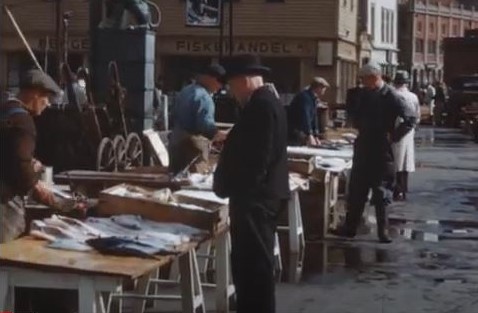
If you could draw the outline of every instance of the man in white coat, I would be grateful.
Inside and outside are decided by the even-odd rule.
[[[392,145],[392,149],[394,156],[396,175],[396,182],[394,192],[394,200],[406,200],[406,194],[408,191],[408,173],[415,171],[415,145],[414,141],[415,129],[411,129],[401,140]],[[409,75],[407,71],[397,71],[394,81],[394,85],[398,94],[403,98],[406,105],[406,109],[410,112],[414,112],[418,125],[420,118],[420,105],[418,97],[408,89]],[[398,118],[396,124],[398,125],[401,123],[400,118]]]

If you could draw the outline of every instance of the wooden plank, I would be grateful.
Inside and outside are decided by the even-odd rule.
[[[91,197],[98,197],[101,190],[123,183],[127,183],[135,185],[160,189],[163,188],[169,188],[173,190],[177,190],[190,183],[186,180],[173,181],[168,173],[156,174],[146,173],[114,172],[82,171],[84,170],[73,170],[55,175],[55,182],[59,184],[67,184],[75,186],[75,189],[85,193]]]
[[[314,157],[306,157],[302,158],[292,158],[288,159],[288,168],[290,172],[293,172],[305,175],[307,175],[311,174],[315,167],[314,161]]]
[[[126,214],[136,214],[148,219],[159,222],[179,223],[214,232],[221,222],[221,205],[217,204],[213,205],[209,202],[207,206],[205,206],[205,210],[188,209],[180,206],[174,206],[160,201],[152,196],[153,190],[144,188],[140,188],[126,184],[122,184],[103,191],[100,195],[98,209],[99,216],[108,216]],[[111,194],[118,188],[134,188],[136,192],[144,194],[144,197],[134,197]],[[223,218],[222,223],[227,222]]]
[[[174,256],[159,256],[154,259],[149,259],[134,257],[117,256],[103,255],[95,251],[91,252],[84,252],[68,251],[52,249],[47,247],[44,241],[36,240],[30,237],[26,237],[0,245],[0,266],[9,266],[22,267],[48,271],[75,273],[89,275],[119,276],[131,279],[135,279],[170,262]],[[189,245],[183,248],[184,252],[195,246]]]

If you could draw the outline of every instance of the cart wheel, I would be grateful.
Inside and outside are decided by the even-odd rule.
[[[126,145],[126,157],[127,161],[126,163],[128,167],[135,167],[142,166],[143,164],[143,150],[141,138],[135,133],[131,133],[127,136]]]
[[[118,135],[114,137],[113,144],[116,157],[117,165],[118,169],[123,169],[126,167],[127,163],[127,157],[126,142],[123,136],[119,135]]]
[[[97,152],[97,161],[96,166],[98,171],[116,171],[117,167],[117,161],[115,153],[114,145],[112,140],[108,138],[103,138],[99,145]]]

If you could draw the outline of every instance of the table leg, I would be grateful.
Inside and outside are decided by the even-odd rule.
[[[0,310],[9,310],[13,311],[14,301],[14,288],[13,286],[9,286],[9,277],[8,272],[6,272],[2,271],[1,273],[0,271]]]
[[[80,278],[78,294],[79,292],[79,313],[98,313],[97,302],[98,300],[96,296],[93,279],[85,277]],[[100,306],[99,310],[103,309]]]
[[[201,312],[206,312],[204,303],[204,299],[197,260],[195,249],[190,249],[192,250],[184,254],[179,257],[180,281],[182,296],[182,305],[183,313],[195,313],[197,308],[201,308]]]
[[[305,244],[300,206],[299,194],[298,191],[293,191],[291,197],[289,201],[288,209],[289,233],[290,253],[300,253],[303,248]]]
[[[152,275],[153,274],[146,274],[138,279],[137,285],[135,289],[135,293],[139,295],[148,295],[149,291],[149,281]],[[143,313],[145,309],[146,302],[145,298],[141,300],[134,300],[134,304],[132,312],[135,313]]]
[[[232,292],[234,292],[230,289],[235,287],[232,284],[231,274],[230,267],[230,246],[229,233],[225,232],[220,234],[216,240],[216,312],[221,313],[225,313],[229,312],[229,300]]]

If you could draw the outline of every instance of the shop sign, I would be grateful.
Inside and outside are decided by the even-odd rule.
[[[234,43],[233,50],[234,53],[254,53],[272,55],[297,55],[310,54],[308,47],[302,43],[298,42],[268,41],[268,40],[238,40]],[[176,40],[174,44],[174,52],[184,54],[184,53],[191,54],[218,54],[220,50],[220,46],[219,41],[184,40]],[[224,42],[223,47],[223,52],[228,53],[230,50],[230,46],[229,42]],[[165,43],[160,40],[160,44],[159,48],[164,51],[160,45]]]
[[[89,38],[81,37],[72,37],[74,38],[69,38],[68,42],[68,46],[69,50],[74,51],[88,51],[90,48],[90,42]],[[56,48],[57,40],[54,38],[48,38],[48,42],[47,43],[47,38],[43,38],[38,40],[38,49],[44,51],[48,43],[48,49],[54,51]]]

